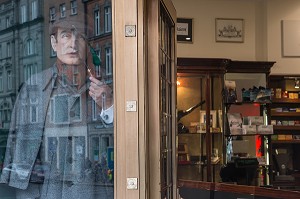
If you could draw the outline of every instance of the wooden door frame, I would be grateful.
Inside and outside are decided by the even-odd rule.
[[[158,66],[158,37],[158,24],[159,8],[160,0],[112,0],[113,52],[114,88],[114,99],[115,103],[114,108],[115,115],[114,122],[114,143],[115,149],[114,182],[114,197],[119,199],[126,198],[138,199],[141,198],[160,198],[160,193],[159,142],[159,136],[153,132],[158,132],[159,128],[159,95],[157,95],[159,90],[159,74],[155,68],[150,66]],[[127,178],[138,178],[138,189],[131,190],[127,189]],[[161,0],[169,9],[171,16],[176,16],[176,12],[171,0]],[[136,101],[137,105],[136,111],[130,112],[126,111],[126,103],[129,101]],[[124,30],[129,27],[136,28],[135,36],[126,36]],[[175,175],[177,171],[173,171]]]

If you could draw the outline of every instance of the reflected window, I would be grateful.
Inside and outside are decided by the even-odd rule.
[[[92,117],[93,121],[96,121],[97,119],[97,113],[99,112],[97,106],[96,102],[93,100],[92,101]]]
[[[7,53],[7,57],[11,57],[11,46],[9,42],[7,44],[7,49],[6,47]]]
[[[50,10],[49,14],[50,12],[50,21],[54,21],[55,19],[55,14],[56,10],[55,12],[55,7],[51,7]]]
[[[105,60],[106,64],[106,75],[111,75],[112,73],[112,59],[111,52],[112,54],[111,47],[107,47],[105,50],[105,54],[106,58]]]
[[[33,20],[37,18],[38,14],[38,9],[37,0],[35,0],[31,2],[31,20]]]
[[[111,11],[111,7],[106,7],[105,10],[105,32],[108,33],[106,32],[111,32],[112,28],[112,22]]]
[[[94,13],[94,30],[95,36],[101,35],[100,34],[100,10],[96,10]]]
[[[1,117],[2,122],[9,122],[11,117],[11,113],[9,104],[8,102],[4,102],[0,107]]]
[[[21,19],[21,23],[23,23],[27,21],[27,18],[26,5],[22,5],[20,9],[21,9],[20,15]]]
[[[27,81],[28,84],[32,85],[36,85],[37,81],[36,76],[33,74],[36,74],[37,70],[37,65],[35,64],[27,64],[29,65],[25,65],[24,68],[24,80]]]
[[[28,39],[26,43],[26,54],[29,55],[33,55],[34,53],[34,43],[32,39]]]
[[[61,4],[60,7],[60,17],[62,18],[66,17],[66,5],[65,4]]]
[[[30,98],[30,121],[31,123],[35,123],[38,122],[38,109],[37,111],[38,99],[36,98]]]
[[[8,90],[12,90],[12,71],[10,70],[8,71],[7,72],[7,88]]]
[[[1,71],[0,76],[0,92],[3,92],[4,88],[3,87],[3,75]]]
[[[76,0],[72,0],[70,4],[71,4],[71,13],[72,15],[77,14],[77,1]]]
[[[6,28],[9,28],[10,26],[10,17],[6,17]]]

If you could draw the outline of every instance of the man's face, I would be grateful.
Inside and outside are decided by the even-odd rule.
[[[68,65],[78,65],[84,63],[86,56],[86,42],[82,36],[83,34],[74,29],[71,30],[69,29],[58,28],[56,36],[52,35],[51,38],[51,44],[53,49],[56,53],[59,60]]]

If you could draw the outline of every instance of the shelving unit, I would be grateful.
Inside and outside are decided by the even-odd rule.
[[[262,133],[232,135],[229,128],[227,118],[225,120],[225,130],[224,134],[226,138],[224,145],[224,152],[228,153],[223,155],[226,157],[228,168],[233,167],[233,170],[242,172],[246,175],[252,175],[245,181],[239,181],[239,176],[234,176],[233,180],[237,177],[238,184],[253,185],[258,186],[269,185],[269,177],[268,173],[269,167],[269,153],[268,146],[271,135]],[[269,113],[268,109],[269,103],[265,102],[261,103],[250,101],[243,101],[242,96],[242,89],[248,89],[254,86],[258,87],[262,85],[265,89],[268,85],[268,79],[271,68],[275,62],[233,61],[228,66],[225,76],[225,80],[234,81],[236,82],[237,101],[234,103],[225,103],[225,109],[224,114],[231,113],[240,113],[242,117],[257,116],[261,116],[263,119],[263,124],[265,125],[269,124]],[[240,161],[244,164],[243,168],[239,168],[237,162]],[[233,145],[233,141],[240,144]],[[229,153],[232,147],[233,154]],[[245,144],[248,143],[248,148]],[[261,161],[263,159],[266,161]]]
[[[295,79],[300,77],[296,77],[293,75],[272,75],[270,78],[270,87],[274,89],[274,94],[270,108],[271,123],[274,123],[274,134],[271,141],[270,148],[271,154],[272,176],[271,180],[273,185],[278,187],[292,189],[300,190],[300,162],[299,158],[300,144],[300,98],[293,99],[287,98],[290,97],[283,94],[276,93],[276,89],[281,89],[281,92],[292,93],[299,93],[300,89],[294,88]]]

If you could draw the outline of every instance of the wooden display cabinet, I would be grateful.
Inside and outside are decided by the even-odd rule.
[[[299,96],[300,88],[295,88],[295,84],[300,78],[300,76],[290,75],[270,75],[270,87],[274,90],[273,94],[272,103],[270,107],[271,117],[271,122],[274,126],[274,134],[272,137],[270,148],[271,154],[272,178],[271,178],[273,186],[283,188],[300,190],[300,160],[299,156],[300,146],[300,101]]]
[[[225,91],[224,97],[225,109],[224,114],[231,117],[226,117],[225,122],[225,129],[224,134],[226,138],[224,145],[226,149],[224,149],[226,160],[226,168],[221,173],[222,180],[226,182],[234,181],[235,183],[243,185],[252,185],[256,186],[269,185],[269,156],[268,145],[272,131],[272,126],[268,126],[269,122],[269,115],[268,108],[271,96],[268,96],[266,91],[268,88],[268,80],[271,68],[275,62],[241,61],[231,61],[227,69],[225,76],[225,81],[231,81],[235,82],[236,88],[236,100],[228,102]],[[256,93],[255,90],[264,94],[262,98],[258,98],[259,94]],[[245,91],[250,91],[247,95]],[[233,123],[238,121],[238,125]],[[264,130],[260,130],[262,127]]]
[[[224,80],[223,79],[229,59],[192,58],[177,58],[177,78],[178,82],[177,93],[177,106],[179,119],[178,124],[178,146],[187,146],[186,154],[177,153],[179,158],[178,165],[178,179],[205,181],[210,182],[220,181],[219,174],[220,169],[223,164],[223,127],[222,118],[223,104],[221,94]],[[192,110],[190,113],[182,117],[183,112],[186,113]],[[187,162],[185,157],[189,157]]]

